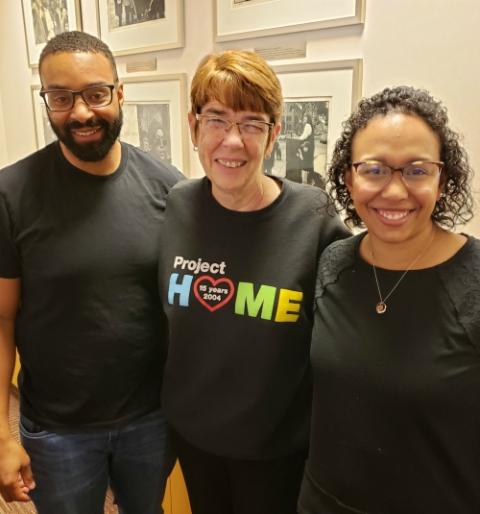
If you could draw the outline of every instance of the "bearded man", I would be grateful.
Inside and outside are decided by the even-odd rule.
[[[59,140],[0,171],[0,492],[7,501],[33,501],[39,513],[102,514],[107,486],[112,486],[121,514],[160,514],[165,482],[174,462],[168,432],[160,405],[160,390],[165,352],[165,332],[156,285],[158,245],[157,231],[168,190],[183,176],[174,167],[160,163],[139,149],[119,141],[124,94],[111,51],[102,41],[83,32],[65,32],[48,41],[39,60],[41,91],[51,124]],[[21,446],[12,438],[7,425],[9,390],[17,348],[20,356]]]

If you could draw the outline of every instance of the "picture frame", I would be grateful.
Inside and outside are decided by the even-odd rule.
[[[38,66],[38,62],[41,51],[49,39],[57,34],[67,30],[81,30],[81,19],[80,4],[79,0],[59,0],[56,7],[48,7],[39,0],[22,0],[22,5],[24,25],[27,46],[28,62],[31,68]]]
[[[125,100],[123,105],[124,121],[121,137],[122,140],[141,148],[158,158],[172,164],[187,175],[189,170],[188,132],[187,111],[186,74],[153,75],[123,78]]]
[[[186,174],[189,169],[188,130],[186,102],[186,74],[173,74],[171,75],[153,75],[134,77],[128,77],[120,80],[124,83],[123,123],[120,140],[141,148],[159,160],[172,164]],[[49,122],[44,103],[39,94],[41,87],[38,83],[31,86],[37,148],[43,147],[56,139]]]
[[[364,24],[366,0],[295,0],[295,7],[292,6],[292,0],[214,0],[214,25],[215,41],[219,42],[284,34],[305,31],[360,24]]]
[[[266,172],[300,182],[324,187],[326,179],[326,170],[331,159],[335,143],[341,133],[342,123],[351,113],[362,96],[362,73],[363,63],[361,59],[276,65],[271,65],[280,81],[284,98],[284,113],[282,121],[282,129],[270,158],[264,162]]]
[[[130,0],[130,7],[126,7],[118,0],[96,0],[99,37],[109,46],[113,54],[118,56],[183,47],[184,43],[184,0],[153,0],[154,10],[149,8],[150,0]]]

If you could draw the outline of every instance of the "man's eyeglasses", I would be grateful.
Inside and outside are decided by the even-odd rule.
[[[68,111],[72,109],[74,105],[76,96],[80,96],[88,107],[96,109],[106,107],[111,104],[113,96],[113,92],[115,85],[110,84],[106,85],[90,86],[81,90],[77,91],[62,89],[56,89],[41,91],[40,95],[43,99],[49,111],[58,112]]]
[[[239,122],[229,120],[220,116],[212,114],[196,114],[195,117],[201,124],[204,130],[210,134],[217,137],[224,137],[234,124],[236,125],[242,138],[257,138],[267,134],[274,124],[274,123],[258,120],[247,120]]]
[[[416,161],[399,168],[393,168],[381,162],[375,161],[352,162],[352,166],[359,177],[363,180],[375,187],[382,188],[390,182],[394,172],[399,171],[405,184],[410,187],[416,187],[431,183],[435,181],[441,173],[444,163],[435,161]]]

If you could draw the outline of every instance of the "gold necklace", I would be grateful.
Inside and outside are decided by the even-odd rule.
[[[380,301],[376,305],[376,310],[377,314],[382,314],[386,312],[387,308],[386,300],[392,295],[399,285],[403,279],[412,268],[415,264],[424,254],[431,245],[435,237],[435,231],[433,235],[426,245],[424,246],[418,255],[414,258],[400,277],[385,297],[382,297],[381,291],[376,268],[374,263],[375,259],[372,245],[370,239],[370,248],[372,259],[372,267],[376,284],[377,289]]]

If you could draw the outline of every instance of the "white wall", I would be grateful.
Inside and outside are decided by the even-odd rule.
[[[213,0],[185,0],[186,24],[186,42],[184,48],[157,52],[158,73],[174,73],[187,72],[189,82],[199,59],[212,50],[233,47],[251,48],[307,40],[307,57],[301,61],[317,61],[341,59],[364,58],[363,94],[370,95],[388,85],[408,84],[428,89],[448,106],[452,126],[464,135],[464,142],[475,170],[480,169],[480,139],[477,135],[480,124],[480,3],[476,0],[367,0],[366,24],[363,30],[359,27],[350,27],[217,44],[213,44]],[[20,0],[9,1],[1,0],[0,6],[0,97],[3,102],[3,120],[5,129],[6,157],[9,163],[36,149],[30,92],[30,83],[39,81],[34,72],[28,68]],[[82,0],[82,9],[87,22],[84,28],[87,32],[96,33],[95,0]],[[191,175],[202,174],[196,155],[190,150]],[[480,236],[480,212],[466,230]],[[119,73],[124,74],[126,62],[136,57],[118,57]],[[475,189],[480,198],[480,172],[475,181]]]

